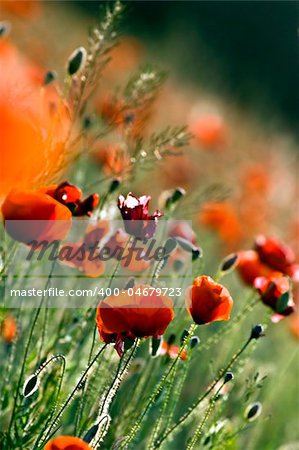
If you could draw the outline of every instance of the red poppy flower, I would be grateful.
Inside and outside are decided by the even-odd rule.
[[[150,196],[145,196],[137,197],[130,193],[129,193],[126,198],[120,194],[118,201],[118,207],[120,210],[124,223],[126,232],[138,239],[147,239],[153,237],[156,230],[157,221],[163,214],[158,210],[156,210],[153,215],[149,215],[149,210],[148,205],[151,198]]]
[[[252,250],[247,251],[242,251],[238,253],[237,270],[241,278],[245,284],[252,286],[255,278],[262,276],[269,276],[275,272],[260,261],[258,254]]]
[[[174,316],[173,305],[171,301],[168,297],[162,295],[158,295],[156,291],[150,295],[144,295],[145,291],[150,289],[150,286],[144,285],[136,285],[132,290],[132,296],[127,292],[120,293],[120,296],[110,296],[100,303],[97,309],[97,326],[102,340],[107,343],[115,342],[115,347],[119,354],[122,354],[125,339],[134,340],[138,338],[159,337],[163,334]]]
[[[77,437],[69,436],[60,436],[53,439],[46,444],[44,450],[92,450],[92,447],[91,447],[85,442],[81,439]]]
[[[6,230],[11,237],[16,240],[28,244],[35,240],[39,241],[46,240],[50,241],[57,240],[61,240],[65,238],[71,226],[71,213],[69,209],[49,195],[37,192],[25,191],[13,189],[6,198],[2,206],[2,213],[5,221]]]
[[[229,320],[233,304],[233,300],[228,290],[223,285],[216,283],[210,276],[199,276],[194,281],[192,286],[187,291],[187,297],[186,301],[188,310],[192,317],[195,323],[201,325],[210,323],[216,321]]]
[[[260,293],[262,302],[266,305],[270,307],[276,313],[282,316],[287,316],[294,312],[295,306],[291,293],[289,279],[283,276],[279,276],[275,276],[267,277],[260,277],[256,278],[254,282],[254,286],[258,291]]]
[[[258,236],[255,242],[255,248],[259,256],[260,260],[271,268],[284,274],[290,275],[291,270],[292,272],[292,267],[295,262],[295,255],[292,249],[282,242],[277,239],[272,237],[268,238],[264,236]]]

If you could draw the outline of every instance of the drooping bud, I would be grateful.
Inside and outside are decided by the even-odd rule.
[[[74,75],[83,69],[87,56],[87,52],[85,48],[84,47],[80,47],[73,51],[68,60],[67,66],[67,70],[68,74],[72,76]]]
[[[167,256],[174,251],[177,246],[177,240],[175,238],[171,238],[171,237],[167,239],[164,245],[165,258]]]
[[[58,78],[58,76],[56,72],[51,70],[47,72],[46,73],[43,80],[43,85],[46,86],[50,84]]]
[[[263,325],[259,324],[258,324],[254,326],[251,331],[250,339],[256,339],[256,340],[263,336],[265,336],[264,329]]]
[[[224,377],[224,382],[225,384],[229,382],[234,379],[234,376],[232,372],[227,372]]]
[[[261,413],[262,411],[262,405],[260,402],[256,402],[248,406],[245,412],[245,418],[249,421],[253,421],[257,419]]]
[[[38,390],[39,385],[39,381],[37,375],[33,374],[26,380],[25,381],[23,387],[23,396],[27,398],[28,397]]]
[[[98,430],[100,424],[96,424],[92,426],[91,426],[89,430],[86,433],[83,438],[83,441],[88,443],[92,442],[91,441],[95,436]]]
[[[196,246],[186,239],[180,237],[176,237],[176,239],[181,248],[187,252],[192,254],[192,261],[194,261],[200,257],[202,256],[202,250],[198,247]]]

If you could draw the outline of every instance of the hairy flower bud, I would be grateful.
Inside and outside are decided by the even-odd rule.
[[[252,421],[258,418],[262,411],[262,405],[260,402],[256,402],[248,406],[245,412],[245,416],[248,421]]]
[[[259,324],[258,324],[254,326],[251,331],[250,339],[258,339],[263,336],[265,335],[264,330],[264,329],[263,325]]]
[[[37,375],[33,374],[24,382],[23,389],[23,396],[27,398],[27,397],[31,396],[34,392],[36,392],[39,386],[39,381]]]
[[[234,379],[234,376],[232,372],[227,372],[224,377],[224,382],[225,384],[229,382]]]
[[[73,51],[73,52],[70,56],[67,63],[67,70],[68,74],[72,76],[79,72],[84,67],[87,56],[87,52],[85,48],[84,47],[80,47]]]
[[[58,76],[56,72],[51,70],[47,72],[46,73],[43,80],[43,85],[46,86],[50,84],[58,78]]]

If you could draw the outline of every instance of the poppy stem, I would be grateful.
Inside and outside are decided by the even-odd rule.
[[[226,372],[229,371],[237,360],[246,349],[249,344],[252,341],[251,336],[240,349],[239,351],[235,353],[229,362],[226,367],[220,370],[219,374],[212,383],[206,392],[181,416],[178,420],[161,438],[156,441],[155,449],[158,449],[168,436],[183,423],[185,422],[202,401],[210,394]]]
[[[142,421],[146,415],[152,405],[155,401],[158,395],[163,388],[169,375],[171,374],[183,351],[188,344],[197,326],[194,322],[190,327],[187,335],[183,342],[177,355],[175,359],[167,372],[163,376],[158,386],[154,390],[149,399],[143,411],[122,444],[121,443],[120,450],[121,450],[127,447],[127,446],[132,440],[135,436],[139,429]]]
[[[41,447],[44,442],[48,437],[49,439],[55,434],[56,430],[54,430],[51,434],[51,432],[65,410],[73,398],[77,390],[79,389],[81,385],[91,368],[97,360],[98,358],[105,349],[107,346],[107,344],[104,344],[94,357],[90,363],[88,365],[84,371],[76,385],[59,411],[53,420],[45,437],[42,441],[41,443]]]
[[[201,435],[204,427],[214,407],[219,394],[225,383],[226,382],[222,382],[220,386],[214,396],[211,398],[209,406],[207,409],[205,414],[200,424],[196,430],[187,447],[186,450],[193,450],[193,449]]]
[[[8,428],[8,435],[10,434],[17,406],[18,398],[21,385],[23,376],[25,371],[25,366],[30,347],[34,331],[40,314],[41,308],[45,298],[45,293],[41,299],[40,303],[36,311],[31,325],[27,342],[24,353],[23,360],[20,373],[18,380],[14,398],[13,409],[12,407],[12,412]],[[50,284],[54,269],[56,261],[56,259],[54,259],[49,276],[48,277],[45,287],[44,292],[46,292]]]

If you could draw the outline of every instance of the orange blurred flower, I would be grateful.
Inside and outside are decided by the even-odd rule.
[[[1,6],[4,10],[19,16],[29,18],[35,18],[39,15],[41,8],[41,4],[39,0],[1,0]]]
[[[75,268],[82,272],[89,277],[98,277],[104,273],[105,269],[105,264],[99,256],[99,246],[100,242],[109,230],[109,223],[105,220],[99,220],[96,225],[90,225],[88,226],[83,240],[78,242],[68,243],[61,247],[60,252],[62,263],[70,267]]]
[[[85,442],[81,439],[77,437],[69,436],[60,436],[55,438],[50,441],[45,445],[44,450],[92,450],[92,447],[91,447]]]
[[[242,229],[237,212],[233,204],[227,200],[222,202],[208,202],[203,205],[199,214],[199,220],[201,224],[217,232],[219,236],[229,248],[235,248],[242,237]]]
[[[218,149],[223,147],[227,142],[227,130],[226,125],[222,117],[218,115],[214,114],[206,114],[208,115],[203,115],[193,120],[190,125],[190,130],[192,134],[193,134],[197,144],[202,147],[208,149]]]
[[[161,355],[168,355],[171,359],[175,359],[178,356],[180,348],[179,346],[171,344],[168,344],[167,341],[162,341],[161,347],[159,349],[158,354]],[[186,360],[188,359],[188,355],[186,351],[187,350],[183,350],[180,355],[180,359],[185,361]]]
[[[187,291],[186,302],[188,310],[196,324],[201,325],[210,323],[216,321],[229,320],[231,311],[233,306],[233,300],[228,290],[220,284],[215,282],[211,277],[203,275],[205,276],[200,276],[195,279],[192,285]]]
[[[7,343],[11,343],[16,337],[17,333],[17,325],[15,319],[12,315],[7,315],[4,319],[1,325],[1,335],[3,338]]]
[[[118,176],[123,175],[128,171],[131,165],[130,159],[128,154],[119,144],[102,144],[96,148],[93,154],[95,160],[100,163],[103,167],[104,172],[108,175],[114,175]]]
[[[5,195],[13,188],[26,189],[33,186],[39,186],[59,176],[67,161],[70,157],[66,151],[66,144],[71,124],[70,111],[59,95],[53,85],[42,87],[44,72],[20,56],[16,48],[5,39],[0,41],[0,65],[2,69],[0,73],[0,123],[1,145],[0,198]]]
[[[115,343],[115,348],[119,354],[123,353],[125,339],[133,341],[137,338],[159,337],[163,335],[170,322],[173,320],[174,314],[172,301],[167,296],[159,295],[156,291],[147,296],[143,293],[152,287],[145,285],[136,285],[131,292],[121,292],[119,296],[111,296],[102,301],[97,308],[97,325],[102,341],[109,343]]]

